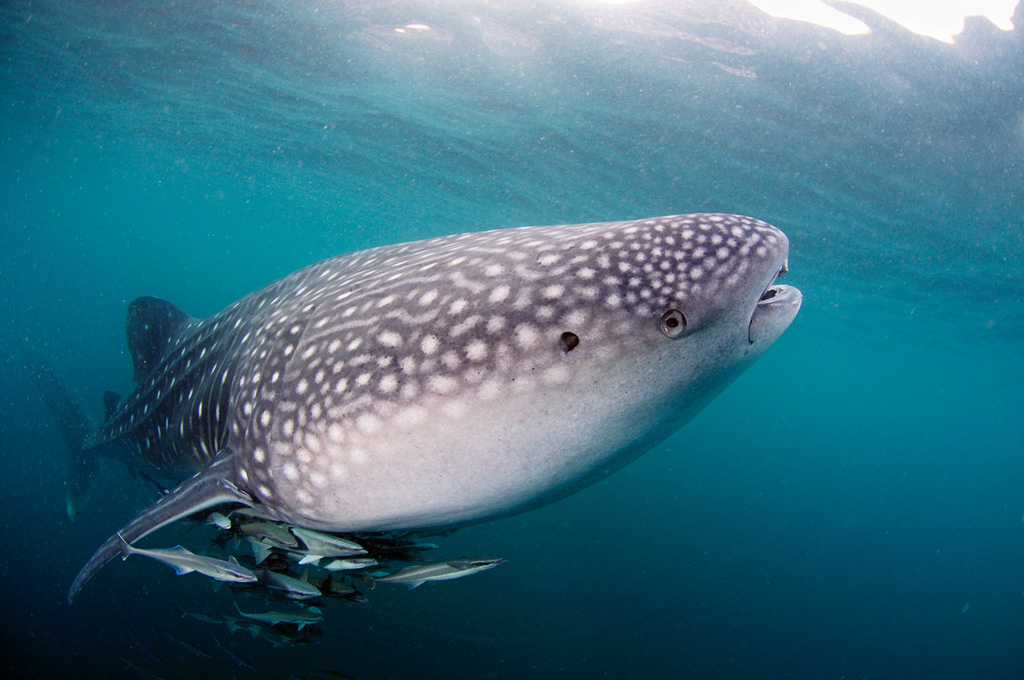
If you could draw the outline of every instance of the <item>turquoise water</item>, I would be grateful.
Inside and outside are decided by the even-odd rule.
[[[954,46],[915,36],[849,6],[876,31],[852,38],[792,21],[774,21],[741,3],[648,2],[618,8],[588,3],[233,2],[183,3],[15,2],[0,6],[0,315],[0,479],[3,663],[20,677],[324,677],[323,668],[357,678],[1019,678],[1024,672],[1024,395],[1024,46],[1020,29],[1006,33],[975,19]],[[459,531],[442,541],[449,555],[501,555],[508,564],[462,581],[375,592],[369,605],[332,606],[317,646],[282,648],[180,614],[231,612],[229,593],[148,563],[110,564],[72,607],[64,605],[65,588],[96,545],[153,499],[148,486],[111,464],[90,507],[72,524],[64,514],[64,447],[37,393],[22,349],[26,338],[98,419],[103,389],[129,390],[132,368],[123,340],[126,303],[138,295],[159,295],[202,317],[283,274],[330,255],[387,243],[494,227],[620,219],[698,211],[745,212],[779,225],[792,240],[787,280],[805,293],[798,320],[763,358],[677,436],[629,467],[575,497],[524,515]],[[159,543],[201,544],[200,529],[168,529]],[[215,639],[256,669],[241,668],[217,648]],[[172,636],[211,654],[196,657]]]

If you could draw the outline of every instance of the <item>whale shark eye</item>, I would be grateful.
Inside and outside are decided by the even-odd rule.
[[[580,340],[579,336],[574,333],[566,331],[561,334],[561,341],[566,352],[569,352],[579,345]]]
[[[671,338],[677,338],[684,334],[687,328],[687,324],[685,316],[679,310],[671,309],[662,316],[661,323],[661,329],[664,334]]]

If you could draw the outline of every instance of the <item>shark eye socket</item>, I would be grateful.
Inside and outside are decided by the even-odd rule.
[[[578,336],[574,333],[566,331],[561,334],[561,339],[565,352],[573,351],[572,350],[579,345],[580,340]]]
[[[684,334],[687,328],[687,324],[685,316],[679,311],[675,309],[671,309],[665,313],[662,317],[660,326],[663,333],[670,338],[677,338]]]

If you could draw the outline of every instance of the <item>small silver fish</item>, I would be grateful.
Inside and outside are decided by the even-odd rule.
[[[377,565],[377,560],[370,558],[353,558],[351,559],[335,559],[329,562],[326,562],[320,565],[323,569],[330,571],[335,571],[356,570],[371,567]]]
[[[232,616],[224,616],[223,624],[228,628],[229,632],[233,634],[241,630],[249,633],[253,639],[258,637],[263,627],[257,623]]]
[[[338,595],[347,597],[358,593],[353,586],[349,585],[342,580],[335,580],[330,574],[328,577],[322,580],[318,586],[323,594],[328,595]]]
[[[185,611],[183,610],[182,614],[182,618],[186,617],[190,617],[195,619],[207,623],[220,625],[221,621],[205,614]]]
[[[256,521],[242,524],[238,527],[242,535],[280,548],[298,548],[298,540],[288,530],[285,526],[271,522]]]
[[[212,512],[207,518],[208,523],[222,530],[228,531],[227,530],[231,529],[232,522],[228,517],[221,513],[217,512]]]
[[[238,665],[251,670],[255,670],[255,668],[222,645],[217,638],[213,638],[218,647],[223,651],[225,655]]]
[[[280,612],[276,611],[257,613],[251,613],[242,611],[235,602],[235,607],[241,617],[273,626],[279,623],[295,624],[300,631],[307,625],[311,625],[320,622],[323,618],[321,610],[315,607],[311,607],[307,610],[303,610],[296,612]]]
[[[170,641],[179,645],[194,654],[194,655],[206,658],[210,658],[208,654],[196,647],[185,641],[170,635]]]
[[[380,577],[371,577],[371,583],[401,583],[412,589],[427,581],[450,580],[463,577],[492,568],[504,562],[503,558],[479,560],[457,560],[406,567],[392,574]]]
[[[196,572],[220,581],[243,583],[255,582],[257,578],[253,572],[242,566],[232,557],[226,561],[195,554],[179,545],[169,549],[141,549],[130,546],[118,532],[122,560],[126,560],[129,556],[137,554],[152,558],[173,568],[178,575]]]
[[[315,598],[321,595],[319,590],[305,579],[299,579],[269,570],[261,567],[254,572],[260,583],[269,588],[282,591],[287,598],[299,600]]]
[[[138,674],[141,679],[163,680],[161,678],[126,659],[122,655],[121,659],[128,667],[132,669]]]
[[[318,531],[292,526],[291,533],[305,545],[304,555],[298,563],[303,564],[311,563],[316,564],[322,559],[328,557],[347,557],[367,554],[366,550],[357,543],[340,537],[323,533]]]

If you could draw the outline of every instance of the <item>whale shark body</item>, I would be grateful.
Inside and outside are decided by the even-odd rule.
[[[140,298],[129,305],[127,333],[137,384],[131,395],[110,407],[106,422],[86,443],[85,449],[123,451],[179,484],[118,532],[129,544],[171,522],[215,506],[246,506],[246,514],[309,529],[341,533],[441,531],[518,512],[566,496],[633,460],[683,425],[779,337],[800,309],[801,293],[774,280],[787,269],[788,241],[781,231],[762,221],[737,215],[695,214],[630,221],[492,230],[382,247],[328,259],[291,274],[201,321],[156,298]],[[116,533],[90,559],[71,586],[69,600],[120,547]]]

